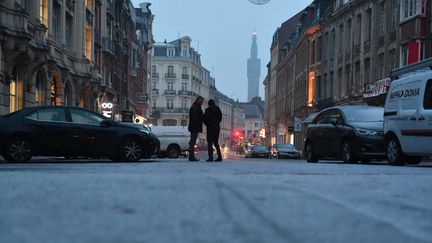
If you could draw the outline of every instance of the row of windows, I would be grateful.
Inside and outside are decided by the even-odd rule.
[[[171,66],[171,65],[167,67],[167,73],[169,74],[173,74],[174,72],[174,66]],[[182,74],[187,75],[188,75],[188,68],[185,66],[183,66],[182,69]],[[153,66],[152,67],[152,73],[157,73],[157,69],[155,65]]]
[[[168,81],[167,84],[167,90],[173,91],[174,89],[174,81]],[[188,91],[188,83],[183,82],[181,85],[181,91]],[[157,90],[158,88],[158,83],[157,81],[153,81],[152,88],[152,90]]]

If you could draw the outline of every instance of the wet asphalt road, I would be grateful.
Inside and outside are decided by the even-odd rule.
[[[309,164],[301,160],[243,159],[237,156],[231,157],[222,163],[190,162],[183,158],[173,160],[165,159],[148,160],[137,163],[113,163],[102,160],[68,160],[39,158],[28,164],[9,164],[0,160],[0,243],[29,242],[72,242],[152,242],[341,242],[432,242],[432,163],[424,163],[418,166],[394,167],[381,163],[365,165],[349,165],[336,162]]]

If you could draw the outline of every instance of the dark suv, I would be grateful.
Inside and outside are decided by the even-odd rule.
[[[350,163],[354,163],[359,161],[368,162],[372,159],[381,159],[385,158],[383,127],[383,107],[359,106],[340,106],[328,108],[320,112],[314,119],[307,129],[306,133],[304,151],[305,158],[309,162],[316,162],[320,159],[341,159],[345,162]]]

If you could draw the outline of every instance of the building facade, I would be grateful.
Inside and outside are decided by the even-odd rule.
[[[0,2],[0,114],[5,114],[28,106],[47,105],[65,105],[80,106],[107,114],[114,118],[115,111],[128,110],[134,111],[133,107],[137,102],[132,95],[139,88],[131,83],[142,83],[140,76],[133,74],[134,70],[130,68],[133,63],[133,43],[136,43],[135,28],[135,10],[129,0],[87,0],[83,1],[61,0],[24,0],[20,1],[6,0]],[[108,111],[104,110],[102,106],[103,102],[110,103],[112,109]]]
[[[186,36],[171,42],[156,43],[153,49],[153,53],[151,83],[151,116],[153,125],[166,126],[187,126],[189,122],[189,109],[196,97],[200,95],[206,99],[215,99],[216,95],[215,80],[210,74],[210,72],[201,65],[201,61],[200,54],[191,47],[192,38]],[[205,143],[205,134],[200,134],[199,143]],[[206,101],[203,107],[203,110],[206,106]]]
[[[265,81],[269,112],[266,111],[266,125],[273,140],[293,143],[302,149],[304,131],[294,129],[299,121],[305,120],[310,115],[333,105],[354,104],[384,105],[386,93],[392,79],[391,72],[400,67],[421,61],[430,56],[430,22],[430,1],[422,0],[403,1],[391,0],[315,0],[308,7],[286,22],[297,23],[297,29],[284,28],[289,37],[280,37],[281,28],[277,29],[272,47],[272,56],[269,74]],[[275,105],[275,115],[273,119],[271,104],[273,98]],[[275,84],[276,94],[270,91]],[[286,43],[283,47],[277,43]],[[275,52],[284,53],[276,56]],[[272,131],[276,130],[276,136]]]

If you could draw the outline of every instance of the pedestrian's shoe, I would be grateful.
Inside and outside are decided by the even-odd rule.
[[[189,158],[189,161],[199,161],[199,159],[195,158]]]
[[[213,160],[214,159],[210,158],[205,161],[209,162],[212,162]]]
[[[223,157],[217,157],[217,158],[218,159],[214,160],[218,162],[223,161],[222,158]]]

